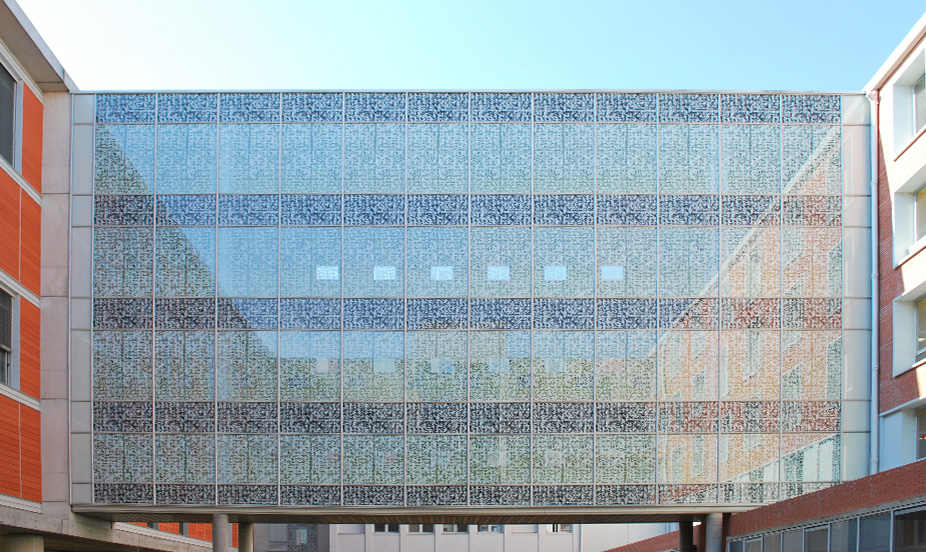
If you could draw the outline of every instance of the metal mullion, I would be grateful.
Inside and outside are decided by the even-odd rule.
[[[597,406],[598,402],[597,375],[598,311],[597,307],[599,295],[598,290],[598,232],[597,203],[598,191],[597,184],[598,164],[597,159],[598,147],[597,94],[592,94],[593,104],[593,119],[592,123],[593,135],[593,188],[592,192],[593,210],[593,244],[593,295],[592,304],[593,310],[591,366],[592,372],[592,473],[593,503],[597,505]]]
[[[276,439],[277,447],[277,505],[282,505],[282,486],[281,482],[282,458],[281,434],[282,430],[281,411],[281,372],[282,354],[281,305],[282,283],[282,178],[283,153],[282,92],[279,97],[280,101],[279,113],[280,115],[278,137],[278,180],[277,187],[278,205],[277,228],[277,334],[276,369],[277,392],[276,397],[277,423]]]
[[[530,506],[534,505],[533,491],[534,487],[534,444],[535,440],[534,421],[534,387],[535,383],[534,370],[534,345],[535,341],[534,314],[534,301],[535,291],[534,287],[535,239],[534,203],[535,163],[535,144],[534,101],[535,93],[530,93],[531,103],[530,136],[531,149],[530,158],[531,175],[530,180],[530,199],[531,215],[530,219],[531,241],[530,245],[531,253],[531,280],[529,309],[530,313],[530,370],[529,374],[528,399],[530,411],[530,449],[529,478]]]
[[[344,479],[344,436],[345,432],[344,409],[344,289],[344,242],[345,226],[344,222],[345,178],[346,123],[346,93],[340,93],[341,100],[341,193],[340,242],[341,246],[340,257],[340,272],[339,276],[340,284],[340,324],[339,339],[340,353],[339,376],[339,404],[340,426],[339,442],[340,448],[339,475],[339,487],[340,503],[343,504]]]
[[[718,407],[716,420],[717,424],[714,438],[716,452],[714,470],[714,480],[717,493],[717,504],[721,503],[720,459],[721,409],[720,383],[722,366],[721,361],[721,338],[723,330],[723,314],[721,294],[721,280],[723,264],[722,253],[722,230],[723,226],[722,215],[723,209],[722,205],[723,197],[723,151],[722,96],[718,94],[716,134],[718,140],[717,154],[718,166],[716,175],[717,179],[716,196],[718,200],[717,225],[716,235],[718,240],[715,261],[716,259],[717,275],[716,280],[717,290],[716,295],[718,311],[718,322],[716,334],[714,338],[717,346],[717,355],[716,362],[717,372],[715,380],[716,390],[715,398]]]
[[[654,376],[654,439],[654,460],[658,458],[659,444],[659,426],[660,416],[659,383],[661,372],[661,368],[659,360],[659,346],[661,338],[660,299],[660,246],[662,242],[662,228],[660,224],[660,138],[661,134],[660,111],[661,95],[656,93],[655,140],[656,173],[655,177],[656,189],[656,249],[655,253],[656,257],[655,305],[656,309],[656,334],[654,358],[656,368]],[[658,469],[658,461],[654,461],[654,499],[656,505],[660,504],[660,485]]]
[[[407,311],[408,287],[408,128],[408,92],[403,94],[405,101],[404,140],[403,163],[404,175],[403,182],[404,186],[403,203],[404,214],[403,221],[403,232],[404,236],[403,257],[404,262],[403,273],[403,296],[401,300],[403,308],[403,325],[402,329],[403,345],[403,397],[402,401],[403,427],[402,443],[403,449],[403,503],[407,506],[408,474],[408,421],[407,417],[408,403],[408,315]]]
[[[158,209],[157,192],[158,124],[158,101],[160,94],[155,93],[155,114],[153,127],[154,133],[154,180],[152,184],[153,216],[151,229],[152,251],[151,300],[152,304],[151,333],[151,382],[152,386],[151,393],[151,404],[152,408],[151,415],[152,468],[152,502],[157,505],[157,452],[156,429],[156,375],[155,371],[156,331],[156,306],[157,302],[156,293],[157,247],[157,213]]]
[[[467,113],[466,117],[467,141],[467,193],[466,197],[467,215],[466,221],[467,243],[467,280],[465,336],[466,342],[466,429],[466,504],[471,505],[471,494],[472,428],[470,415],[472,396],[471,390],[472,336],[472,314],[471,309],[473,280],[472,261],[473,252],[472,239],[472,211],[471,207],[472,185],[472,93],[467,92]]]
[[[218,414],[219,393],[218,388],[219,362],[218,354],[219,348],[219,340],[218,323],[219,317],[218,298],[219,290],[217,273],[220,260],[219,255],[219,205],[220,201],[219,185],[221,166],[221,106],[222,93],[217,95],[216,136],[216,171],[214,215],[214,243],[216,263],[216,272],[213,276],[214,280],[214,309],[213,330],[214,334],[213,351],[214,362],[213,367],[213,418],[214,454],[215,458],[214,469],[214,496],[215,504],[218,505],[219,501],[218,487],[219,483],[219,442],[218,437],[219,433]]]
[[[779,182],[778,199],[779,203],[778,248],[778,257],[779,279],[778,285],[779,321],[779,343],[778,376],[779,384],[778,407],[779,411],[778,418],[778,500],[782,499],[784,480],[783,454],[784,450],[783,441],[784,387],[783,383],[784,331],[784,264],[783,260],[784,232],[784,171],[783,167],[784,161],[784,151],[783,96],[779,94]]]

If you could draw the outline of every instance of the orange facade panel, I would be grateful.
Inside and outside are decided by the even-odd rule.
[[[21,455],[22,498],[29,500],[40,502],[42,498],[41,444],[41,412],[23,405],[20,409]]]
[[[41,279],[41,207],[22,189],[21,194],[21,238],[20,267],[20,282],[36,294],[40,295]]]
[[[212,535],[211,524],[201,523],[190,523],[188,526],[188,537],[194,538],[202,540],[211,541]]]
[[[22,158],[22,175],[37,192],[41,193],[43,122],[43,106],[41,102],[28,86],[24,86],[23,103]]]
[[[20,302],[20,390],[34,398],[40,399],[40,341],[41,313],[39,308],[23,298]]]
[[[19,280],[20,255],[20,204],[21,190],[18,184],[4,171],[0,169],[0,237],[0,270]]]
[[[20,407],[19,403],[4,396],[0,396],[0,494],[21,497],[20,466],[21,445],[20,440]]]

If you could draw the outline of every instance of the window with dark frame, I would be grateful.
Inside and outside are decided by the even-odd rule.
[[[374,533],[399,533],[399,524],[374,524]]]
[[[12,385],[12,333],[13,321],[12,296],[0,288],[0,383],[7,385]]]
[[[16,81],[12,75],[0,64],[0,155],[11,164],[13,163],[14,153],[15,123],[15,97]]]

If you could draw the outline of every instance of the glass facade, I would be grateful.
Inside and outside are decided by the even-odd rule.
[[[87,219],[92,245],[85,254],[92,273],[88,380],[92,386],[92,500],[96,503],[316,506],[498,506],[748,505],[770,502],[829,486],[843,479],[843,277],[855,256],[844,252],[841,99],[838,95],[634,93],[325,93],[96,94],[92,135],[92,187],[74,220]]]

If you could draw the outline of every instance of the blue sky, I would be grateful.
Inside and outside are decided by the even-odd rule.
[[[921,16],[925,7],[922,0],[889,0],[885,2],[794,0],[683,1],[665,0],[469,0],[462,2],[431,0],[330,0],[326,2],[285,0],[17,0],[81,90],[144,89],[590,89],[860,90]]]

